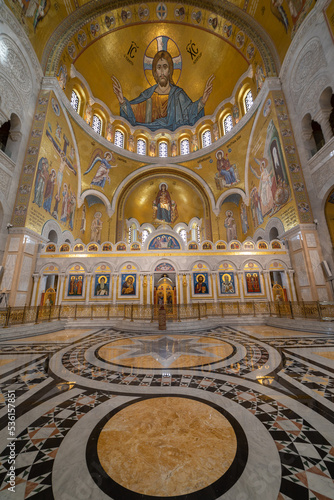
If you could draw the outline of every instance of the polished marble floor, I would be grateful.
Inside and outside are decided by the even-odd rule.
[[[237,500],[326,500],[334,497],[334,333],[307,333],[262,325],[223,326],[175,333],[141,330],[134,332],[113,328],[71,329],[31,336],[6,330],[0,331],[0,499],[69,500],[138,500],[151,499],[208,500],[220,499]]]

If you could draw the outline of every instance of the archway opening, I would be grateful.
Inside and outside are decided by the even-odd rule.
[[[55,230],[50,230],[49,234],[48,235],[48,241],[56,244],[58,243],[58,236]]]
[[[332,133],[334,136],[334,94],[332,94],[330,103],[332,108],[329,118],[329,122],[331,127]]]
[[[276,227],[272,227],[269,232],[269,240],[271,241],[278,238],[279,234],[278,231]]]
[[[321,127],[319,123],[313,120],[311,120],[311,124],[313,136],[314,138],[317,151],[318,151],[324,146],[325,142],[323,134]]]
[[[1,149],[4,153],[5,152],[7,143],[8,141],[11,125],[10,121],[6,121],[0,128],[0,151]]]

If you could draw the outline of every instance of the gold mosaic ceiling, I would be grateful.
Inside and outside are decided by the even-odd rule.
[[[174,71],[174,80],[177,85],[183,88],[194,102],[202,96],[208,77],[213,73],[215,77],[212,94],[206,106],[206,114],[212,114],[224,95],[225,99],[231,96],[237,80],[249,69],[249,63],[244,56],[231,45],[222,39],[196,27],[165,23],[160,26],[157,22],[147,25],[137,25],[111,33],[92,44],[77,58],[74,64],[79,73],[84,76],[92,91],[95,98],[102,100],[114,114],[118,114],[119,104],[112,90],[111,79],[112,75],[116,76],[122,85],[124,95],[130,100],[135,98],[146,88],[154,83],[151,72],[144,72],[143,62],[146,50],[152,45],[152,53],[157,51],[159,40],[168,42],[168,49],[177,56],[181,53],[182,63],[182,69]],[[192,58],[187,48],[191,42],[196,55]],[[131,46],[136,48],[131,55]]]
[[[46,75],[56,76],[61,66],[65,66],[70,76],[72,65],[86,80],[94,97],[104,102],[113,114],[118,115],[118,103],[113,94],[110,79],[113,73],[122,82],[125,96],[131,99],[149,85],[144,70],[144,52],[160,37],[166,37],[178,50],[181,57],[181,70],[178,75],[178,85],[184,88],[193,101],[201,97],[207,79],[213,72],[216,76],[212,93],[206,107],[206,115],[213,113],[221,101],[230,98],[236,85],[246,77],[246,70],[253,79],[257,66],[262,66],[265,74],[271,76],[277,75],[286,52],[298,27],[314,4],[316,0],[282,0],[278,9],[272,0],[222,0],[218,2],[205,0],[186,1],[182,3],[149,1],[142,3],[107,0],[66,0],[62,2],[47,0],[43,10],[36,10],[33,3],[4,0],[19,20],[30,39]]]

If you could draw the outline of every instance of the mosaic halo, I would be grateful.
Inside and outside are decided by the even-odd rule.
[[[169,52],[172,58],[174,67],[173,78],[176,85],[180,78],[182,70],[182,58],[180,50],[176,43],[172,39],[167,36],[158,36],[150,42],[145,52],[143,64],[145,77],[150,86],[152,86],[156,84],[152,71],[153,58],[157,52],[163,50]]]

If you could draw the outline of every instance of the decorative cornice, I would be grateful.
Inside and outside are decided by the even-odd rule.
[[[41,236],[41,235],[28,228],[24,227],[13,227],[9,229],[9,234],[12,235],[21,235],[28,236],[37,241],[37,243],[47,243],[48,239]]]
[[[285,239],[289,241],[289,239],[303,231],[315,231],[316,229],[316,224],[312,223],[308,223],[310,224],[299,224],[290,229],[284,233],[280,235],[280,239]]]

